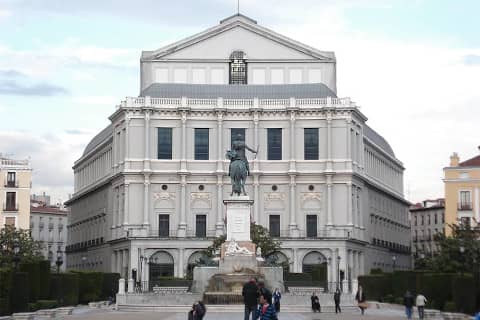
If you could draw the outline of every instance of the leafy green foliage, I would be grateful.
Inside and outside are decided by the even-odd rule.
[[[440,251],[433,257],[416,258],[415,264],[415,268],[421,270],[430,270],[435,272],[450,273],[469,273],[476,274],[479,272],[480,254],[480,243],[479,238],[480,234],[478,230],[474,229],[467,225],[463,226],[449,225],[452,231],[452,235],[448,237],[442,234],[436,234],[435,239]],[[463,247],[464,252],[462,253],[460,248]]]
[[[52,274],[50,282],[50,300],[57,300],[61,306],[73,306],[78,304],[79,300],[79,275],[75,273],[62,273],[58,274]]]
[[[2,268],[4,269],[0,269],[0,316],[2,316],[10,314],[10,297],[12,289],[13,274],[11,269]]]
[[[28,273],[22,272],[13,272],[13,278],[12,289],[10,293],[10,298],[11,312],[15,313],[18,312],[24,312],[28,311],[29,289],[29,282]]]
[[[22,262],[42,260],[41,251],[41,243],[32,239],[28,230],[18,229],[11,226],[6,226],[0,230],[0,265],[11,265],[14,260],[14,247],[17,243],[19,247],[19,257]]]
[[[255,245],[261,249],[262,257],[266,258],[272,256],[276,252],[280,250],[281,242],[271,237],[267,228],[263,227],[263,226],[252,223],[250,228],[251,232],[251,237],[252,241]]]

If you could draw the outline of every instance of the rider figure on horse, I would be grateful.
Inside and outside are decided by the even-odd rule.
[[[232,189],[231,196],[235,193],[239,195],[243,192],[244,195],[246,195],[245,188],[245,183],[246,177],[250,174],[248,161],[245,155],[245,148],[252,152],[256,154],[258,150],[256,151],[246,145],[242,136],[243,135],[238,134],[235,139],[232,143],[232,150],[228,150],[226,154],[227,158],[231,160],[229,167],[229,175],[231,179],[232,185]]]
[[[245,154],[245,149],[246,149],[256,154],[257,152],[258,151],[254,150],[245,144],[243,137],[241,134],[236,134],[235,139],[232,143],[232,151],[235,151],[235,157],[231,159],[231,162],[229,168],[229,176],[230,174],[231,163],[235,160],[240,160],[244,162],[247,169],[247,175],[250,175],[249,164]]]

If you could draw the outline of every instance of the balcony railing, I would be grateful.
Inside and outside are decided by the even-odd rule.
[[[470,203],[458,203],[458,210],[463,211],[471,211],[472,209],[472,204]]]
[[[17,212],[19,209],[18,203],[14,204],[8,203],[4,203],[3,207],[3,211],[10,212]]]
[[[17,188],[19,187],[19,183],[18,180],[13,180],[15,181],[6,181],[4,185],[7,188]]]

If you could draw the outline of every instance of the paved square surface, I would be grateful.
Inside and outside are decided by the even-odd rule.
[[[126,312],[109,310],[93,309],[84,308],[86,309],[76,309],[73,315],[65,318],[68,319],[115,320],[157,320],[161,319],[170,320],[183,320],[187,319],[187,311],[183,312],[173,312],[169,313],[161,312]],[[349,320],[354,319],[377,320],[395,320],[406,319],[402,310],[380,309],[368,309],[363,317],[359,312],[353,311],[345,312],[341,314],[329,313],[280,313],[278,318],[282,320],[338,320],[342,319]],[[239,312],[208,312],[203,320],[222,320],[227,319],[229,320],[243,320],[243,313]]]

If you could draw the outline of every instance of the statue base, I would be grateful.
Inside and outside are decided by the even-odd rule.
[[[251,241],[250,235],[251,207],[254,201],[247,196],[238,196],[234,195],[223,201],[226,206],[227,226],[227,235],[226,240],[227,242],[233,240],[240,242],[245,241]]]

